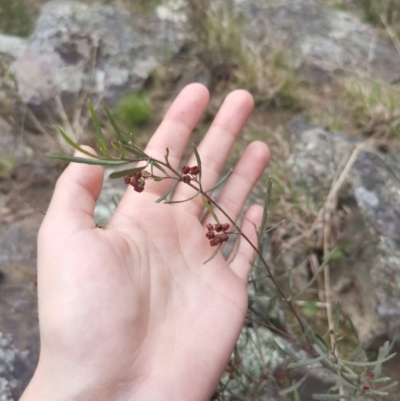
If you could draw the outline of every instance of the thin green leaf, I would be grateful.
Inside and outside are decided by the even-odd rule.
[[[270,202],[272,191],[272,180],[271,176],[269,176],[266,194],[264,199],[263,212],[262,220],[261,224],[259,228],[258,238],[258,242],[261,243],[264,233],[267,221],[268,211],[268,209]]]
[[[200,171],[198,176],[198,180],[201,186],[202,172],[202,165],[200,156],[197,149],[195,145],[193,143],[193,149],[197,164],[197,167],[198,165]]]
[[[162,172],[167,176],[168,175],[165,169],[160,165],[156,162],[152,160],[151,162],[150,160],[150,164],[158,169]]]
[[[229,261],[228,260],[228,264],[230,264],[235,260],[238,253],[240,249],[241,237],[241,235],[239,235],[237,240],[235,244],[235,247],[233,251],[232,255]]]
[[[147,159],[148,157],[146,154],[135,146],[133,145],[128,145],[124,144],[123,146],[125,150],[126,151],[133,154],[137,157],[141,159]]]
[[[277,300],[277,295],[275,294],[276,295],[272,296],[269,302],[267,309],[265,313],[268,318],[270,315],[273,311],[275,307]]]
[[[129,138],[124,135],[118,126],[113,116],[105,102],[103,102],[103,108],[106,114],[108,119],[114,130],[117,136],[121,142],[129,143]]]
[[[395,356],[396,356],[396,353],[393,353],[388,356],[382,359],[376,360],[378,361],[366,362],[358,362],[340,359],[340,362],[347,365],[354,366],[362,366],[360,367],[374,366],[378,364],[381,364],[391,359]]]
[[[125,155],[124,154],[124,149],[121,142],[119,141],[112,141],[111,144],[112,148],[114,149],[117,154],[119,159],[123,159]]]
[[[58,126],[58,130],[60,134],[68,145],[69,145],[76,150],[88,156],[92,157],[96,159],[104,160],[106,159],[102,158],[95,154],[89,152],[84,149],[77,144],[66,134],[64,130],[59,127]]]
[[[216,256],[220,249],[222,245],[221,243],[220,243],[215,250],[211,256],[204,262],[203,263],[204,265],[208,263],[210,261]]]
[[[379,390],[370,389],[368,392],[368,394],[372,395],[387,396],[388,394],[388,392],[386,392]]]
[[[372,335],[368,338],[367,338],[356,347],[352,352],[349,357],[350,360],[355,360],[359,354],[365,350],[369,346],[373,339]]]
[[[46,213],[40,209],[35,209],[44,216],[46,216]]]
[[[353,397],[349,395],[329,394],[313,394],[312,396],[314,400],[322,400],[320,401],[327,400],[333,400],[337,401],[344,400],[349,400]]]
[[[110,156],[104,137],[97,115],[95,111],[92,103],[90,99],[88,99],[87,104],[88,108],[98,136],[98,143],[100,151],[107,157],[111,157]]]
[[[309,371],[306,375],[297,382],[296,382],[290,386],[280,391],[279,390],[279,395],[283,396],[292,392],[293,392],[299,388],[305,381],[308,377],[310,373]]]
[[[218,188],[222,185],[228,180],[231,175],[233,171],[233,169],[230,169],[227,174],[212,187],[211,188],[206,190],[205,192],[211,192]]]
[[[330,355],[328,354],[325,355],[322,355],[316,358],[300,361],[292,363],[289,364],[288,367],[290,369],[302,368],[313,364],[322,360],[326,358]]]
[[[189,198],[183,200],[175,201],[167,201],[164,203],[169,204],[174,204],[183,203],[191,200],[197,197],[200,193],[200,191],[197,191],[196,194]]]
[[[217,223],[219,223],[219,220],[212,207],[207,199],[203,194],[202,197],[202,198],[204,205],[213,218],[216,222]]]
[[[129,161],[109,160],[99,159],[101,160],[95,159],[88,159],[77,157],[61,154],[49,152],[45,154],[46,157],[54,159],[58,159],[67,161],[72,162],[86,164],[95,165],[99,165],[107,167],[112,167],[124,165],[129,163]]]
[[[383,378],[373,379],[372,382],[375,383],[384,383],[392,380],[392,378],[388,377],[381,377]]]
[[[294,361],[298,362],[298,357],[288,349],[286,349],[279,344],[278,343],[275,339],[274,337],[273,339],[273,345],[280,351]]]
[[[318,277],[320,273],[324,270],[325,266],[329,263],[330,257],[335,251],[335,249],[331,251],[327,257],[319,267],[316,273],[308,283],[296,294],[292,297],[291,296],[291,300],[293,300],[297,299],[302,295],[311,287]]]
[[[382,345],[384,346],[380,347],[376,364],[374,367],[374,375],[376,378],[380,377],[382,369],[382,359],[386,357],[390,351],[390,345],[389,341],[387,341]]]
[[[179,182],[179,180],[176,180],[174,184],[172,186],[166,193],[156,200],[156,203],[160,203],[166,199],[167,199],[170,194],[172,194]]]
[[[385,391],[398,386],[398,382],[393,382],[381,388],[379,388],[379,391]]]
[[[336,300],[334,307],[334,327],[335,333],[338,333],[340,321],[340,303],[337,301]]]
[[[109,175],[109,178],[113,179],[118,178],[125,177],[123,176],[134,174],[142,171],[148,166],[146,165],[147,166],[137,167],[133,168],[115,172]]]
[[[321,356],[326,354],[329,350],[328,346],[325,340],[318,334],[314,332],[314,331],[305,319],[301,319],[307,335],[313,339],[314,344],[318,346],[318,347],[322,353],[320,353]]]
[[[357,330],[354,325],[350,317],[346,317],[348,318],[346,320],[349,326],[350,330],[354,336],[358,343],[359,341],[359,336]]]

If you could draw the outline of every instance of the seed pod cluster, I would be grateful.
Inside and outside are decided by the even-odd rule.
[[[200,172],[200,168],[197,166],[190,167],[186,165],[184,166],[183,166],[181,170],[184,175],[183,174],[182,180],[184,183],[189,184],[193,178],[197,176]]]
[[[124,180],[125,184],[130,185],[133,187],[136,192],[143,192],[145,185],[145,178],[147,178],[147,175],[144,177],[141,171],[136,173],[131,175],[128,175],[124,176]]]
[[[205,235],[206,237],[209,241],[211,246],[216,246],[222,243],[227,241],[229,237],[226,231],[229,229],[230,225],[229,223],[219,224],[221,223],[214,224],[214,225],[210,223],[206,225],[207,231]]]

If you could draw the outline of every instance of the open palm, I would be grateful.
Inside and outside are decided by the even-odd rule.
[[[59,179],[53,198],[39,235],[38,289],[41,338],[41,355],[36,374],[22,399],[61,400],[208,400],[214,390],[230,356],[244,321],[247,307],[247,281],[253,249],[243,241],[238,256],[229,266],[220,253],[208,263],[203,264],[213,251],[205,237],[205,224],[213,221],[210,216],[203,217],[204,207],[200,196],[188,202],[171,205],[154,203],[169,188],[170,180],[147,183],[145,191],[138,195],[130,186],[110,222],[104,229],[97,228],[93,219],[94,206],[102,185],[102,169],[97,166],[71,164]],[[250,95],[243,91],[235,91],[228,96],[199,148],[203,169],[202,187],[208,188],[215,184],[233,144],[252,110],[253,103]],[[208,92],[202,85],[192,84],[184,89],[173,104],[144,152],[161,160],[166,148],[170,149],[170,162],[177,169],[190,134],[208,103]],[[265,144],[256,142],[249,145],[217,201],[234,220],[239,216],[246,198],[268,162],[269,152]],[[254,205],[247,212],[241,229],[255,242],[254,224],[260,223],[262,208]],[[173,199],[182,200],[191,196],[193,189],[181,182],[174,192]],[[194,159],[187,164],[195,165]]]

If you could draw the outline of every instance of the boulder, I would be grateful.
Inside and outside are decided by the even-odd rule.
[[[343,247],[353,247],[353,256],[345,260],[335,261],[332,274],[342,279],[345,275],[353,280],[353,285],[347,285],[346,292],[353,292],[353,302],[342,302],[342,308],[353,311],[354,323],[363,334],[388,335],[393,338],[400,325],[400,168],[398,162],[400,158],[400,148],[394,146],[384,152],[371,145],[367,145],[358,155],[348,177],[348,184],[341,193],[350,207],[353,200],[362,218],[357,224],[353,218],[348,228],[353,233],[344,242]],[[287,162],[288,167],[292,172],[295,183],[305,189],[321,206],[335,176],[341,171],[356,145],[360,143],[358,139],[331,132],[324,128],[296,119],[289,124],[294,146],[293,151]],[[360,304],[356,314],[354,309],[356,304]]]
[[[398,66],[400,62],[400,55],[391,42],[384,38],[371,26],[360,21],[357,17],[345,12],[303,0],[235,0],[239,11],[247,21],[245,25],[245,35],[248,41],[254,45],[280,50],[293,55],[299,64],[329,72],[342,68],[349,69],[355,72],[368,74],[375,78],[391,81],[397,80],[400,76]]]
[[[18,58],[24,51],[27,44],[27,40],[22,38],[8,35],[0,34],[0,55],[7,59],[14,60]]]
[[[181,48],[184,37],[181,19],[176,20],[172,12],[168,13],[167,7],[142,15],[132,15],[128,12],[111,7],[98,5],[90,5],[74,1],[52,1],[43,5],[40,17],[25,49],[13,64],[12,68],[18,83],[19,96],[23,104],[28,105],[37,116],[44,117],[48,108],[53,106],[54,101],[58,96],[62,100],[65,111],[70,115],[80,103],[82,95],[88,94],[98,99],[104,99],[112,105],[127,93],[140,90],[149,74],[158,66],[167,60]]]

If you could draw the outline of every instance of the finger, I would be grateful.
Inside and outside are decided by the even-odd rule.
[[[228,95],[220,109],[206,136],[198,148],[199,153],[202,163],[202,182],[203,190],[212,187],[217,181],[224,165],[233,145],[240,133],[252,110],[254,105],[253,99],[249,93],[243,90],[237,90]],[[177,201],[190,198],[195,193],[193,188],[186,184],[180,182],[174,194],[173,200]],[[191,201],[184,203],[180,206],[196,216],[200,216],[204,208],[201,197],[197,197]],[[193,155],[189,162],[189,167],[197,164]]]
[[[56,184],[55,190],[45,219],[45,224],[51,224],[52,222],[63,225],[63,230],[76,231],[87,228],[94,228],[95,224],[93,217],[95,203],[99,196],[102,188],[103,180],[103,168],[100,166],[75,163],[70,163],[59,178]],[[83,146],[84,149],[95,154],[95,151],[89,147]],[[75,152],[75,156],[79,156],[87,158],[87,155],[80,154],[79,152]]]
[[[196,83],[187,86],[181,91],[165,115],[159,127],[150,140],[145,150],[146,154],[163,162],[167,147],[169,150],[169,161],[173,168],[178,168],[180,161],[188,140],[192,131],[200,119],[209,102],[209,93],[206,87],[200,84]],[[158,197],[167,191],[172,184],[172,180],[165,180],[161,182],[150,181],[146,183],[146,192],[155,194]],[[130,197],[135,196],[133,188],[129,187],[123,201],[122,205],[127,201],[130,206]],[[156,168],[154,171],[159,172]]]
[[[244,281],[247,282],[249,274],[251,270],[253,261],[255,254],[254,248],[243,238],[241,239],[239,251],[234,261],[230,265],[231,268],[238,277]],[[257,249],[257,231],[256,231],[261,223],[263,211],[262,207],[258,205],[253,205],[246,212],[240,229]]]
[[[270,158],[270,152],[268,146],[264,143],[260,141],[255,141],[248,146],[244,154],[240,160],[222,191],[216,200],[217,204],[230,216],[232,220],[236,221],[239,216],[248,197],[262,174],[268,163]],[[221,222],[226,222],[226,218],[219,209],[215,209],[215,213]],[[203,221],[204,224],[215,223],[213,217],[208,214]]]

